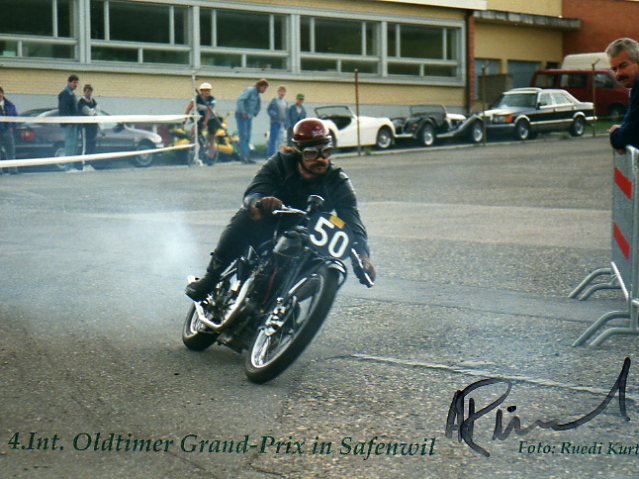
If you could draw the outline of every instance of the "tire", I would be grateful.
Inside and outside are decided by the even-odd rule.
[[[435,130],[432,124],[427,122],[421,128],[418,133],[418,140],[420,144],[426,147],[430,147],[434,145],[436,141]]]
[[[293,288],[287,295],[284,305],[287,310],[283,313],[284,323],[281,327],[275,329],[272,335],[268,335],[268,320],[259,328],[245,359],[245,374],[251,382],[262,384],[278,376],[296,360],[313,338],[320,328],[328,314],[333,303],[339,286],[339,277],[336,271],[323,267],[315,273],[297,283],[302,287]]]
[[[570,135],[574,137],[579,137],[583,135],[585,131],[586,125],[585,119],[580,116],[575,118],[572,125],[571,126],[570,131]]]
[[[58,144],[54,146],[54,157],[65,157],[65,149],[63,144]],[[68,162],[66,163],[58,163],[54,166],[60,171],[70,171],[73,167],[73,163]]]
[[[517,121],[515,126],[515,130],[514,134],[516,140],[525,141],[531,138],[531,130],[530,125],[528,121],[524,119]]]
[[[483,125],[482,121],[477,120],[473,123],[470,128],[469,137],[471,143],[476,144],[481,143],[484,139],[484,132]]]
[[[148,167],[153,163],[154,159],[154,154],[149,153],[132,157],[131,162],[137,167]],[[136,151],[155,149],[155,145],[147,140],[142,140],[136,148]]]
[[[205,332],[197,316],[195,304],[192,304],[189,309],[186,316],[182,333],[182,338],[183,342],[187,348],[193,351],[203,351],[212,345],[215,341],[218,335],[216,332]]]
[[[387,127],[383,127],[378,131],[375,144],[376,148],[381,150],[388,149],[392,145],[393,141],[393,137],[391,129]]]

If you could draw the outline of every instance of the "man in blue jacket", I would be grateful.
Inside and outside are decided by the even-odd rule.
[[[77,75],[73,74],[68,77],[66,87],[58,94],[58,108],[60,116],[77,116],[78,114],[76,98],[74,92],[78,88],[79,79]],[[65,156],[72,156],[77,154],[78,136],[78,125],[72,124],[64,123],[60,126],[64,128],[65,138]]]
[[[6,154],[6,159],[10,160],[15,158],[15,154],[14,131],[17,123],[9,122],[0,122],[0,146],[4,147]],[[0,87],[0,116],[13,117],[18,116],[16,106],[4,96],[4,91],[2,87]],[[17,167],[13,167],[8,169],[11,174],[18,173]],[[0,166],[0,174],[2,174],[2,169]]]
[[[627,145],[639,147],[639,42],[629,38],[621,38],[614,41],[607,47],[606,52],[609,58],[611,68],[617,80],[624,86],[631,89],[629,105],[621,125],[614,125],[609,130],[611,144],[620,154],[624,154]]]
[[[263,94],[267,89],[270,83],[265,79],[261,79],[252,86],[245,89],[237,99],[235,116],[237,123],[240,142],[239,143],[240,151],[243,163],[254,163],[250,158],[250,150],[249,145],[251,137],[252,120],[259,113],[261,105],[260,94]]]

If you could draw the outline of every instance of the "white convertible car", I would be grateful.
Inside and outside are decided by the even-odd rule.
[[[316,115],[325,122],[332,136],[335,148],[342,148],[357,147],[358,143],[358,134],[357,130],[358,118],[348,106],[329,106],[315,108]],[[360,142],[361,146],[374,146],[379,149],[385,149],[391,147],[395,139],[394,128],[392,121],[388,118],[384,117],[375,117],[359,116]]]

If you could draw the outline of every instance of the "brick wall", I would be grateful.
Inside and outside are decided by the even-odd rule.
[[[579,31],[564,33],[563,43],[564,55],[578,53],[599,52],[604,51],[608,44],[615,39],[621,37],[629,37],[639,40],[639,2],[624,0],[563,0],[563,16],[569,18],[579,18],[583,24]]]

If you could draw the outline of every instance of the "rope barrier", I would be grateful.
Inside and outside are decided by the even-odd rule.
[[[96,154],[80,155],[28,159],[10,160],[0,161],[0,168],[39,166],[67,163],[95,161],[129,157],[147,154],[154,154],[177,150],[193,148],[195,144],[189,144],[185,145],[180,145],[169,147],[123,152],[101,153]]]
[[[32,117],[14,116],[0,116],[0,122],[11,123],[32,123],[55,124],[85,124],[108,123],[176,123],[193,117],[186,115],[98,115],[96,116],[38,116]]]
[[[37,116],[33,117],[15,116],[0,116],[0,122],[9,123],[38,124],[96,124],[119,123],[178,123],[188,119],[193,119],[193,115],[107,115],[85,116]],[[190,143],[188,144],[142,150],[126,151],[120,151],[114,152],[66,156],[24,159],[16,159],[0,161],[0,168],[26,167],[79,162],[110,160],[110,159],[131,157],[148,154],[156,154],[171,151],[195,148],[196,144]]]

